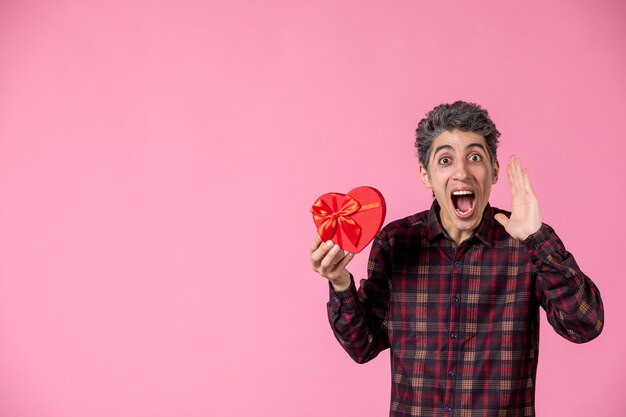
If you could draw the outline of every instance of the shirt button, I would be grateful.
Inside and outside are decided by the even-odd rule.
[[[451,413],[453,410],[454,409],[450,406],[446,406],[445,409],[446,412]]]
[[[334,301],[337,302],[339,302],[340,301],[338,297],[334,297]]]
[[[460,298],[457,296],[454,297],[454,302],[458,304],[460,302]]]
[[[535,249],[537,250],[542,246],[538,243],[536,243],[534,246]]]
[[[460,261],[456,261],[454,265],[456,266],[454,267],[460,268],[462,264]]]
[[[452,339],[456,339],[458,338],[458,334],[456,332],[452,332],[450,335],[450,336]]]
[[[454,373],[456,372],[452,370],[448,372],[448,374],[450,377],[454,377],[456,374]]]

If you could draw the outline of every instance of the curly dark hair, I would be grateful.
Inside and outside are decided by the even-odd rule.
[[[476,104],[463,101],[457,101],[451,104],[441,104],[437,106],[432,110],[420,121],[416,130],[416,140],[415,144],[418,152],[418,158],[423,167],[428,170],[429,157],[434,140],[445,131],[450,131],[457,129],[462,131],[474,133],[484,137],[488,152],[491,158],[492,166],[496,161],[498,141],[500,134],[493,122],[490,118],[487,111]]]

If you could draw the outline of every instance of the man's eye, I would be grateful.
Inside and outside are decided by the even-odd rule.
[[[469,157],[469,160],[474,162],[478,162],[482,160],[482,158],[481,156],[477,154],[474,154]]]
[[[443,165],[450,163],[450,158],[446,157],[442,157],[441,159],[440,157],[439,163]]]

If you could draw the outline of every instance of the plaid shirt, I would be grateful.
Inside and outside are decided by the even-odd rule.
[[[534,397],[539,337],[539,305],[546,310],[548,320],[557,333],[575,343],[586,342],[598,336],[603,326],[603,307],[599,292],[593,282],[583,274],[552,228],[544,224],[540,230],[523,241],[513,239],[493,217],[498,212],[510,213],[487,206],[481,223],[471,238],[457,246],[441,227],[437,214],[439,208],[435,200],[430,210],[391,223],[380,232],[373,244],[368,266],[369,279],[362,281],[358,292],[353,282],[348,290],[340,292],[331,291],[330,301],[327,305],[329,321],[337,339],[357,363],[371,361],[382,349],[391,348],[392,388],[390,416],[534,416]]]

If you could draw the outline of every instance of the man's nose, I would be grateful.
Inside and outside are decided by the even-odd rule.
[[[467,178],[468,174],[466,163],[465,159],[461,159],[461,160],[456,162],[455,166],[454,175],[453,175],[455,179],[462,179],[460,180]]]

